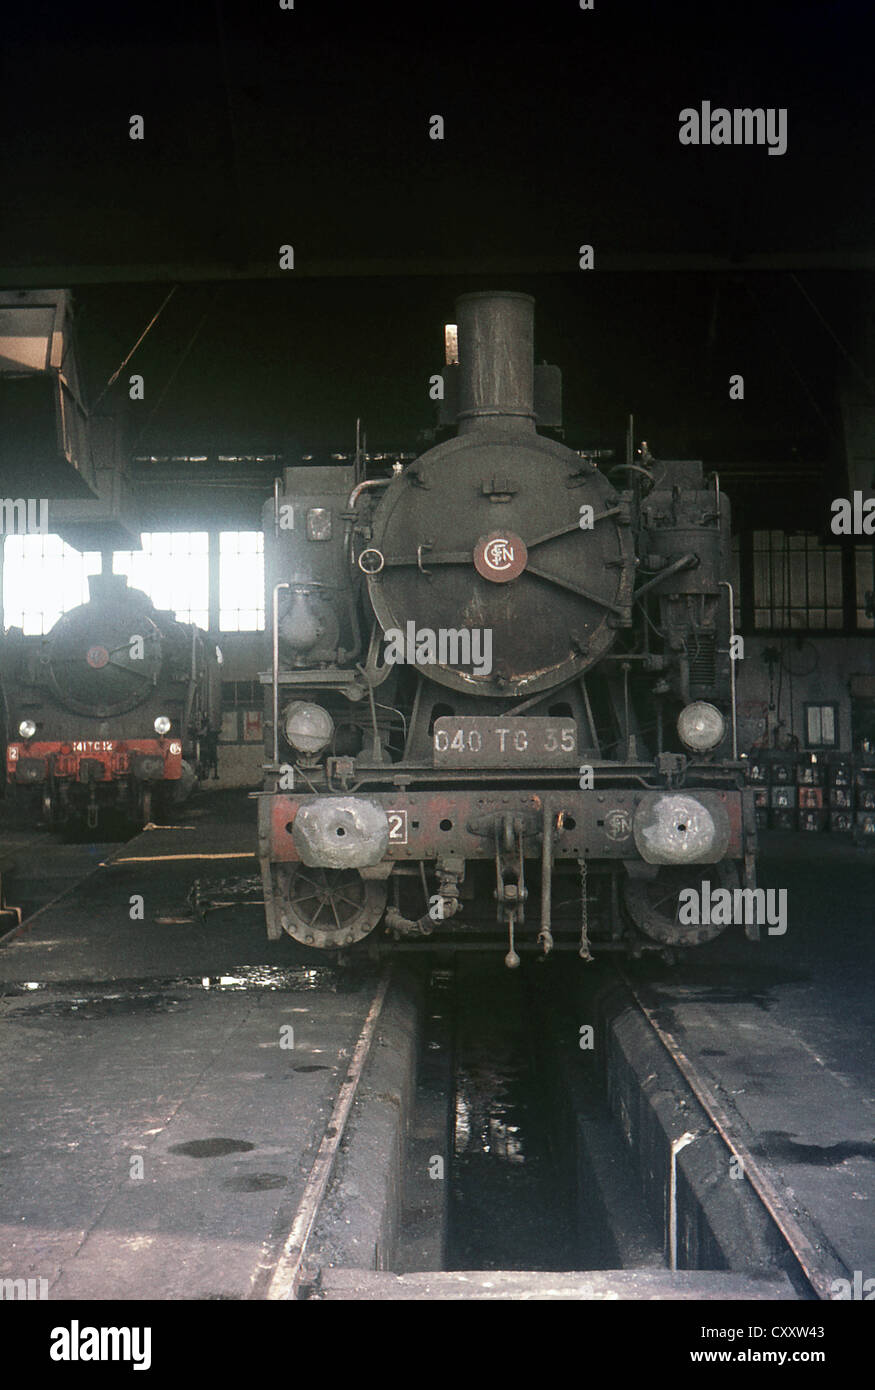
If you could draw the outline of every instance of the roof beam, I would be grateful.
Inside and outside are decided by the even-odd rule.
[[[579,273],[575,257],[523,255],[454,259],[440,258],[413,261],[398,258],[328,260],[296,256],[295,271],[280,271],[275,262],[251,262],[244,265],[220,262],[171,262],[128,264],[54,265],[21,264],[0,266],[0,289],[107,284],[220,282],[300,278],[351,278],[425,276],[519,275]],[[821,251],[808,250],[764,252],[734,258],[703,252],[628,252],[599,250],[597,263],[598,273],[660,272],[664,273],[815,270],[875,271],[875,249]]]

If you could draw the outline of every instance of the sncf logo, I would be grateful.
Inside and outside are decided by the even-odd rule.
[[[507,582],[518,577],[526,567],[527,559],[527,549],[521,538],[511,533],[489,535],[480,539],[475,547],[473,557],[476,570],[482,577],[497,583]]]

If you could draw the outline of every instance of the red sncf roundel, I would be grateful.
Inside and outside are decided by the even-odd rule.
[[[493,533],[477,542],[473,554],[475,568],[482,577],[496,583],[508,582],[518,577],[526,567],[527,559],[527,548],[521,538],[509,531]]]
[[[89,648],[86,654],[86,660],[88,665],[95,669],[100,669],[106,666],[109,661],[109,654],[106,648],[100,645],[96,645]]]

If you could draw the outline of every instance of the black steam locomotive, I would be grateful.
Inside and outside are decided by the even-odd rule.
[[[442,372],[442,419],[456,431],[388,478],[362,478],[360,467],[288,467],[265,511],[267,609],[272,618],[271,669],[260,676],[266,688],[267,784],[259,799],[259,844],[269,937],[288,933],[309,947],[346,948],[384,925],[372,942],[425,940],[475,945],[501,931],[512,967],[520,949],[659,950],[702,943],[722,930],[720,922],[684,922],[678,910],[679,889],[707,883],[733,890],[754,885],[755,818],[736,747],[728,501],[698,462],[656,461],[645,449],[638,460],[606,468],[539,431],[562,423],[559,370],[533,364],[533,302],[527,295],[467,294],[457,304],[458,361]]]
[[[106,574],[90,577],[90,601],[64,614],[40,643],[13,629],[0,644],[0,659],[7,704],[7,795],[41,811],[43,819],[52,826],[84,818],[92,828],[102,810],[114,810],[142,824],[189,794],[208,754],[213,754],[221,724],[220,655],[205,633],[191,625],[177,622],[170,612],[157,611],[145,593],[128,587],[125,576]]]

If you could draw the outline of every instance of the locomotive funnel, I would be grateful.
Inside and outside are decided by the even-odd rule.
[[[93,603],[103,603],[124,602],[133,591],[129,590],[127,576],[110,573],[101,573],[88,576],[89,594],[89,600]]]
[[[460,379],[459,406],[457,421],[459,434],[466,433],[487,423],[493,428],[505,427],[517,431],[533,432],[535,428],[533,340],[534,299],[526,294],[511,292],[483,292],[463,295],[455,302],[459,335]]]

